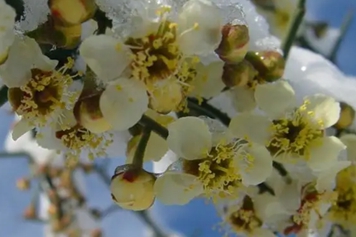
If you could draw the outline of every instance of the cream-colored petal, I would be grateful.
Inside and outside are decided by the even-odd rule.
[[[341,142],[339,138],[332,136],[328,137],[325,137],[318,139],[311,144],[309,145],[312,147],[310,153],[310,158],[307,162],[308,166],[314,171],[321,171],[329,168],[334,165],[337,161],[339,153],[347,147]]]
[[[282,205],[287,211],[291,211],[292,212],[296,210],[300,207],[301,199],[301,188],[300,184],[297,180],[293,180],[292,183],[288,184],[285,185],[282,190],[278,198]]]
[[[318,192],[330,191],[334,189],[335,185],[335,179],[337,174],[342,170],[348,167],[351,163],[352,162],[346,161],[338,161],[340,162],[336,162],[333,166],[328,169],[317,174],[317,181],[316,188]]]
[[[12,137],[14,141],[15,141],[23,135],[35,127],[29,123],[31,122],[27,121],[29,120],[21,119],[19,122],[15,123],[14,128],[13,126],[13,130]]]
[[[139,81],[125,78],[121,78],[112,84],[107,86],[105,90],[102,94],[100,98],[100,108],[103,115],[106,120],[110,123],[113,128],[118,131],[127,129],[131,127],[137,123],[148,108],[148,97],[143,83]]]
[[[66,150],[66,148],[62,142],[61,141],[61,140],[56,138],[55,131],[50,127],[46,127],[41,129],[37,132],[36,139],[36,140],[39,146],[43,148],[55,150],[62,150],[62,151]]]
[[[258,107],[266,113],[270,118],[275,119],[280,117],[284,114],[286,110],[295,106],[296,102],[295,93],[293,89],[288,82],[283,80],[276,81],[278,82],[257,85],[255,92],[255,99]]]
[[[271,136],[270,125],[271,127],[271,122],[266,116],[249,113],[241,113],[232,119],[229,125],[229,129],[233,135],[239,138],[245,139],[262,145],[266,144]]]
[[[189,0],[183,5],[181,13],[179,15],[178,22],[178,29],[180,34],[178,40],[181,49],[183,53],[189,55],[200,54],[205,55],[210,53],[215,50],[218,46],[220,42],[221,38],[221,29],[223,24],[221,12],[219,8],[212,2],[208,0]]]
[[[204,157],[210,150],[212,146],[212,136],[208,126],[203,120],[195,117],[184,117],[168,125],[169,134],[167,139],[168,147],[180,157],[190,160],[198,159]]]
[[[241,160],[241,156],[237,161],[237,165],[239,165],[239,169],[242,179],[242,183],[246,186],[253,185],[257,185],[263,182],[271,175],[273,167],[272,164],[272,158],[269,152],[264,146],[260,145],[252,145],[252,146],[244,148],[244,152],[248,155],[242,156],[245,158]]]
[[[253,232],[253,236],[256,237],[275,237],[275,234],[270,230],[262,228],[256,228],[258,229],[254,229]]]
[[[0,37],[1,41],[0,48],[0,66],[4,60],[2,59],[6,59],[7,53],[9,48],[13,42],[14,38],[14,29],[16,13],[14,9],[5,2],[5,1],[1,0],[0,3]]]
[[[156,180],[154,187],[155,193],[158,200],[164,204],[169,205],[184,205],[191,201],[191,200],[199,195],[203,192],[203,188],[202,184],[198,182],[196,177],[192,175],[183,173],[171,172],[166,172]]]
[[[232,89],[231,88],[229,95],[232,101],[232,103],[234,107],[237,112],[248,112],[254,110],[256,107],[256,102],[254,96],[254,92],[252,89],[244,87],[236,87]]]
[[[201,96],[208,99],[217,95],[222,91],[225,86],[222,80],[223,69],[224,63],[221,61],[217,61],[211,63],[206,66],[201,63],[198,64],[196,68],[197,72],[197,75],[190,84],[194,87],[190,95],[195,96]]]
[[[340,137],[340,140],[346,145],[347,149],[347,156],[349,161],[351,161],[355,162],[356,160],[356,135],[354,134],[347,134]]]
[[[316,94],[316,95],[305,97],[304,101],[308,102],[307,103],[307,108],[304,113],[308,113],[312,112],[313,119],[318,122],[322,120],[322,126],[323,128],[327,128],[333,125],[338,121],[340,114],[340,104],[333,98],[332,97],[321,94]]]
[[[130,57],[129,49],[125,46],[119,40],[107,35],[94,35],[85,39],[81,45],[79,49],[80,54],[83,58],[87,65],[96,73],[100,80],[106,81],[115,79],[119,77],[129,64],[131,60]]]
[[[3,80],[4,84],[10,87],[19,87],[25,84],[29,80],[31,79],[31,69],[36,68],[40,69],[44,71],[50,71],[54,69],[58,62],[55,60],[51,60],[47,57],[43,55],[39,46],[35,40],[28,37],[24,37],[16,36],[12,46],[10,48],[7,60],[4,64],[0,66],[0,74]]]

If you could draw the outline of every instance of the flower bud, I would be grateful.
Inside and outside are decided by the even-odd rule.
[[[25,219],[32,220],[37,218],[36,208],[35,205],[31,204],[25,209],[23,216]]]
[[[253,80],[258,74],[256,70],[248,61],[244,60],[238,64],[225,64],[222,79],[226,86],[231,87],[236,87],[234,86],[240,87],[244,86],[249,82]]]
[[[246,56],[246,60],[250,62],[258,72],[260,77],[261,77],[266,81],[271,82],[275,81],[279,79],[283,76],[285,67],[285,60],[281,54],[275,51],[262,51],[260,52],[248,52]]]
[[[27,37],[28,36],[34,39],[39,43],[53,45],[60,48],[71,49],[75,48],[80,43],[81,39],[82,28],[80,24],[75,25],[71,26],[62,26],[55,23],[50,17],[49,20],[40,26],[36,29],[27,33]]]
[[[153,188],[155,180],[156,179],[154,175],[145,171],[145,170],[138,168],[131,167],[123,171],[116,172],[112,178],[110,188],[113,201],[122,208],[137,211],[148,209],[154,202],[155,197]]]
[[[20,190],[25,191],[23,190],[28,190],[30,187],[30,180],[26,178],[22,178],[18,180],[16,184],[17,188]]]
[[[99,229],[95,229],[91,231],[90,236],[91,237],[102,237],[103,235],[101,230]]]
[[[221,42],[219,46],[216,50],[216,52],[223,61],[230,64],[234,64],[238,63],[243,60],[248,50],[249,42],[249,31],[247,25],[233,25],[229,23],[224,26],[222,30],[222,38]]]
[[[101,92],[93,96],[83,99],[79,99],[75,106],[74,111],[74,113],[78,123],[85,128],[94,133],[101,133],[107,131],[111,129],[111,126],[103,116],[103,115],[100,109],[100,97],[102,93]]]
[[[93,17],[97,8],[96,3],[95,5],[95,0],[49,0],[49,9],[50,7],[52,17],[57,21],[64,25],[75,25],[80,24],[88,20]]]
[[[340,115],[339,119],[335,125],[334,123],[334,127],[337,129],[344,129],[348,127],[352,124],[355,117],[355,111],[351,106],[344,102],[340,102],[340,106],[341,110],[340,111]]]

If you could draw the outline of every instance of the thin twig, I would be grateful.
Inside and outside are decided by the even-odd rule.
[[[306,0],[299,0],[299,2],[294,16],[291,22],[290,27],[288,31],[288,33],[282,45],[282,49],[284,54],[284,58],[287,59],[291,48],[293,44],[300,26],[303,20],[305,14],[306,8],[305,9]]]
[[[139,122],[142,126],[150,128],[151,130],[160,136],[165,139],[168,137],[168,130],[164,127],[158,123],[156,121],[145,115],[144,114]]]
[[[151,131],[152,130],[148,127],[144,127],[143,132],[138,145],[134,154],[133,160],[132,164],[137,167],[141,167],[142,168],[144,161],[144,156],[148,141],[150,137]]]
[[[350,10],[346,16],[345,16],[342,24],[340,28],[340,35],[339,35],[337,40],[331,51],[329,58],[330,60],[331,61],[335,63],[337,54],[340,48],[341,44],[350,28],[352,21],[354,17],[354,11],[352,10]]]
[[[154,237],[166,237],[167,235],[155,222],[148,212],[149,211],[142,211],[138,212],[135,212],[145,223],[147,225],[153,230],[155,234]]]

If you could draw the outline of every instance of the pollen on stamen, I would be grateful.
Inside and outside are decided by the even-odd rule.
[[[183,161],[183,168],[184,172],[197,176],[197,179],[203,184],[204,192],[205,196],[211,199],[215,202],[222,198],[236,198],[238,188],[241,187],[241,177],[235,164],[233,159],[236,155],[236,149],[239,149],[233,144],[227,144],[221,143],[211,149],[208,153],[206,158],[197,160],[190,161],[186,160]]]
[[[306,160],[308,160],[310,156],[310,144],[316,140],[324,135],[324,131],[322,128],[322,124],[313,120],[313,113],[303,113],[307,107],[308,101],[305,101],[305,103],[293,112],[278,120],[274,120],[272,125],[271,130],[274,135],[272,139],[267,143],[267,147],[271,154],[275,156],[292,155],[296,155],[296,157],[302,157]]]
[[[82,152],[84,151],[88,152],[88,158],[92,160],[97,157],[102,157],[106,156],[106,149],[112,144],[113,140],[113,135],[110,133],[94,134],[79,125],[76,125],[70,128],[56,132],[56,137],[61,140],[64,146],[68,148],[66,155],[67,161],[75,163],[78,159]]]
[[[68,70],[72,68],[74,63],[70,59],[69,62],[59,69],[51,71],[44,71],[36,68],[31,70],[31,79],[24,85],[18,88],[10,88],[8,93],[9,101],[17,114],[39,126],[44,126],[49,123],[49,121],[57,119],[61,114],[61,110],[68,107],[68,104],[74,104],[75,94],[67,90],[73,81],[73,77],[78,75],[69,75]]]

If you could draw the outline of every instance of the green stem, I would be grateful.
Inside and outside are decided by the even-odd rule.
[[[293,44],[297,34],[299,28],[303,20],[305,14],[306,8],[305,9],[306,1],[307,0],[299,0],[299,2],[294,16],[290,24],[290,25],[287,36],[284,41],[282,45],[282,49],[284,54],[284,58],[287,59],[289,55],[290,50]]]
[[[354,17],[354,13],[351,9],[346,16],[345,16],[342,24],[340,28],[340,34],[334,46],[333,47],[331,52],[329,58],[332,62],[335,62],[336,61],[336,57],[341,45],[341,44],[350,28],[352,21]]]
[[[225,126],[228,126],[229,125],[231,120],[229,117],[229,116],[222,112],[218,109],[211,105],[205,100],[204,99],[200,106],[198,102],[196,99],[190,98],[188,100],[188,108],[197,112],[203,115],[205,115],[212,118],[220,120]]]
[[[1,86],[0,93],[0,107],[4,105],[8,100],[8,88],[7,86],[3,86],[2,88]]]
[[[144,156],[147,145],[148,142],[151,134],[151,130],[149,127],[145,127],[142,134],[138,145],[134,155],[132,164],[136,167],[138,167],[142,168],[144,161]]]
[[[145,115],[144,114],[139,122],[143,127],[145,127],[149,128],[154,132],[160,136],[165,139],[167,139],[168,135],[168,130],[164,127],[158,123],[156,121]]]

